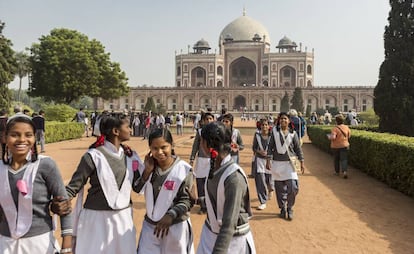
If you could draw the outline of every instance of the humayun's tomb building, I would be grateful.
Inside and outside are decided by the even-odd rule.
[[[131,87],[129,95],[109,101],[97,100],[98,108],[110,110],[125,110],[133,109],[137,111],[142,111],[148,98],[152,97],[157,105],[162,104],[169,111],[195,111],[209,107],[216,111],[226,108],[230,110],[238,110],[243,109],[248,111],[279,112],[282,99],[286,91],[291,97],[296,86],[302,88],[304,108],[310,105],[312,111],[322,108],[336,107],[341,111],[347,112],[352,109],[359,111],[364,111],[373,107],[373,93],[374,87],[360,86],[314,86],[314,51],[302,50],[302,44],[298,45],[293,41],[285,36],[280,40],[275,48],[277,52],[272,52],[270,36],[266,28],[257,21],[249,17],[244,14],[227,25],[222,31],[219,37],[219,52],[211,53],[209,43],[202,39],[196,42],[193,47],[193,52],[181,53],[175,56],[175,87]]]

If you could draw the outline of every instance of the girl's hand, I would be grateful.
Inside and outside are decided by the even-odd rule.
[[[266,169],[271,170],[271,163],[270,159],[267,159],[266,162]]]
[[[150,175],[155,169],[156,162],[153,157],[150,151],[145,157],[144,164],[145,167],[142,178],[143,177],[145,181],[147,181]]]
[[[264,150],[259,150],[258,153],[262,156],[267,156],[267,152]]]
[[[170,214],[165,214],[162,219],[158,222],[155,228],[154,233],[157,237],[161,238],[168,235],[169,228],[171,225],[173,221],[173,219]]]
[[[237,152],[239,149],[239,147],[237,143],[231,143],[231,149],[233,152]]]
[[[52,212],[59,215],[60,216],[64,216],[70,214],[72,211],[71,205],[71,201],[61,196],[57,196],[52,199],[50,208]]]
[[[190,202],[192,205],[193,207],[193,205],[198,203],[197,200],[198,202],[198,197],[196,189],[194,183],[191,188],[191,190],[187,187],[186,186],[185,190],[189,196],[190,200]]]

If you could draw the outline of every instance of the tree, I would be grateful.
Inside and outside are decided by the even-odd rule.
[[[121,69],[119,64],[110,61],[110,54],[105,52],[104,46],[95,39],[89,40],[87,36],[73,30],[65,29],[53,29],[49,35],[40,37],[40,43],[32,45],[30,61],[32,66],[32,78],[29,90],[30,96],[43,96],[45,100],[68,104],[79,99],[83,96],[97,97],[101,97],[106,100],[119,97],[128,93],[127,79],[125,74]]]
[[[153,97],[149,97],[148,99],[147,97],[147,101],[144,107],[145,112],[154,112],[156,111],[156,107],[155,103],[153,99]]]
[[[385,28],[384,37],[385,59],[380,67],[379,80],[374,90],[374,109],[379,118],[379,127],[380,131],[388,132],[411,136],[414,136],[414,4],[412,0],[390,0],[391,9],[388,18],[389,24]]]
[[[10,108],[10,97],[11,95],[7,85],[12,81],[13,81],[17,66],[16,61],[14,57],[14,52],[12,48],[12,44],[10,40],[5,37],[2,32],[6,24],[0,20],[0,108]]]
[[[288,112],[289,110],[289,97],[287,92],[285,92],[285,94],[281,101],[281,105],[280,110],[282,112]]]
[[[291,104],[291,108],[295,109],[299,112],[304,112],[303,101],[303,97],[302,90],[300,87],[296,87],[294,91],[293,95],[290,102]]]
[[[15,58],[17,63],[17,73],[16,73],[19,78],[19,86],[17,100],[19,103],[21,100],[21,94],[22,80],[29,72],[30,68],[29,61],[29,57],[25,52],[21,51],[15,54]]]

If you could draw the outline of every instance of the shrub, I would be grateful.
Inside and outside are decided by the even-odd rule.
[[[369,125],[378,125],[379,123],[379,118],[375,113],[374,109],[373,109],[366,110],[368,111],[358,113],[358,116],[359,118],[364,124]]]
[[[66,140],[79,138],[83,135],[85,131],[84,129],[84,125],[76,122],[56,122],[46,121],[45,124],[45,139],[46,143],[51,143]]]
[[[63,122],[72,120],[75,115],[77,111],[77,110],[67,105],[63,104],[57,104],[55,105],[48,105],[44,110],[45,112],[45,116],[46,120],[50,121],[54,121]]]
[[[360,130],[352,130],[350,142],[351,148],[349,152],[349,164],[384,182],[391,187],[396,189],[410,196],[414,196],[414,138],[392,134],[384,133],[378,133]],[[332,127],[316,126],[308,126],[308,134],[313,144],[325,151],[330,152],[330,142],[326,136],[330,131]]]

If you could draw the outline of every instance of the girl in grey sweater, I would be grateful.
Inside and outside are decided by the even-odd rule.
[[[59,251],[59,247],[53,235],[53,225],[49,210],[50,200],[54,197],[60,196],[67,200],[65,188],[59,171],[55,163],[50,157],[38,156],[35,141],[35,127],[30,117],[20,114],[10,118],[7,123],[6,128],[7,153],[3,154],[3,159],[0,163],[0,204],[0,253],[18,254],[23,253],[53,253]],[[71,253],[72,222],[71,215],[61,216],[62,248],[61,253]]]

